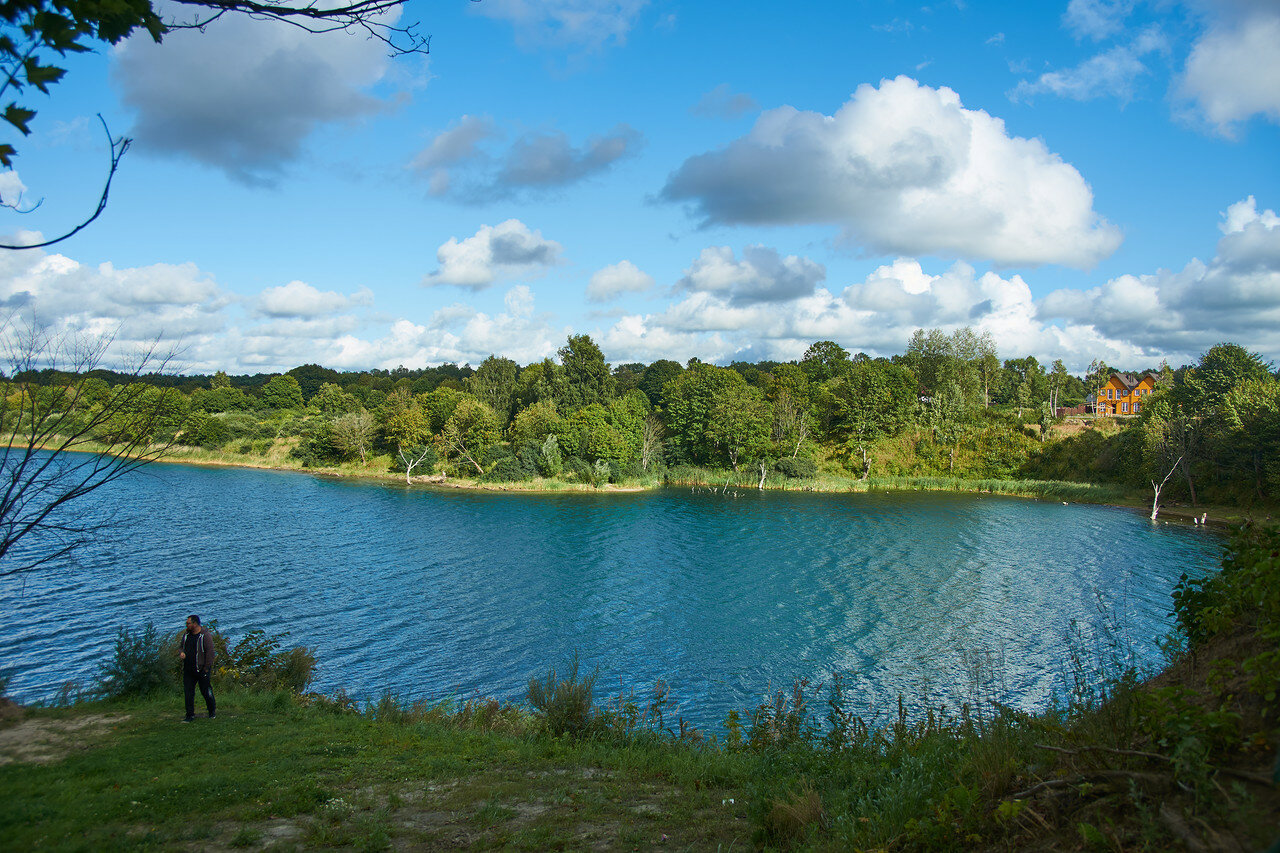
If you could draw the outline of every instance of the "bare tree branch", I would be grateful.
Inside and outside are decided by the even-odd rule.
[[[68,505],[165,454],[174,443],[176,428],[165,435],[178,391],[157,389],[140,382],[125,382],[112,387],[88,374],[100,366],[113,336],[55,335],[31,322],[15,325],[12,316],[0,323],[0,349],[7,363],[7,381],[0,391],[0,577],[27,571],[60,559],[103,531],[108,521],[68,509]],[[127,374],[135,380],[148,370],[164,370],[172,355],[159,356],[154,345],[138,354]]]
[[[121,160],[133,141],[128,137],[113,138],[106,123],[101,114],[97,114],[107,138],[110,149],[110,163],[108,175],[97,206],[92,215],[70,231],[56,238],[38,243],[26,244],[0,244],[0,249],[19,250],[42,248],[58,243],[70,238],[96,220],[106,208],[112,181]]]

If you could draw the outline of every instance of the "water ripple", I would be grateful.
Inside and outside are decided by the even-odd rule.
[[[600,666],[602,690],[647,692],[658,679],[669,683],[685,717],[710,724],[802,676],[819,681],[844,672],[863,711],[889,711],[903,693],[912,707],[974,698],[975,691],[1024,708],[1042,707],[1062,685],[1066,633],[1073,620],[1097,632],[1118,625],[1145,660],[1156,660],[1155,640],[1168,629],[1169,594],[1179,575],[1209,572],[1216,560],[1219,541],[1199,529],[1151,525],[1138,514],[1114,509],[982,496],[899,494],[740,493],[737,499],[679,489],[639,494],[482,494],[363,484],[268,472],[158,466],[94,494],[83,512],[115,515],[121,534],[93,544],[72,563],[0,583],[0,666],[12,673],[10,691],[22,700],[50,698],[66,680],[92,680],[101,670],[118,626],[140,626],[149,620],[176,631],[190,611],[215,618],[234,637],[259,627],[315,649],[318,688],[372,697],[388,689],[407,698],[485,694],[518,699],[529,678],[579,651],[586,666]]]

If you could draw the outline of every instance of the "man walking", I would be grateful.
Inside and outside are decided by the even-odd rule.
[[[209,718],[215,718],[215,700],[211,687],[211,676],[215,655],[212,639],[203,629],[198,615],[192,614],[186,619],[186,633],[183,638],[180,656],[183,662],[184,697],[186,714],[183,722],[191,722],[194,718],[194,691],[197,684],[205,701]]]

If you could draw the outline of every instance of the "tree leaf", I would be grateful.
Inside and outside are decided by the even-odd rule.
[[[36,115],[35,111],[20,107],[15,103],[10,103],[6,108],[3,115],[4,120],[8,122],[25,135],[29,135],[30,131],[28,125],[29,121]]]

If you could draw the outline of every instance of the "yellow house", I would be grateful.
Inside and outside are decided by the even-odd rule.
[[[1159,376],[1149,371],[1139,375],[1117,372],[1113,372],[1106,384],[1099,389],[1095,405],[1095,412],[1100,415],[1132,415],[1140,413],[1146,398],[1154,392]]]

